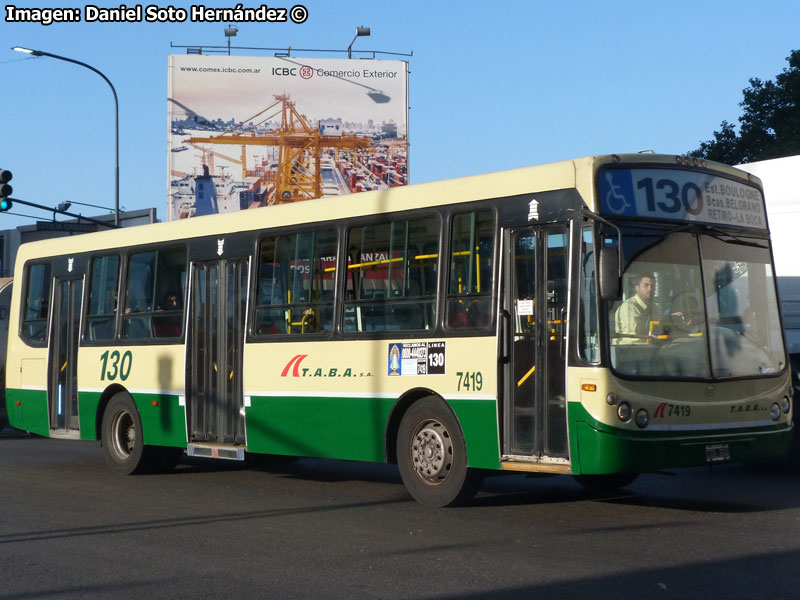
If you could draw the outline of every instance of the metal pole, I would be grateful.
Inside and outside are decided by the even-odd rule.
[[[116,222],[113,226],[107,222],[102,221],[92,218],[83,216],[79,214],[69,212],[65,210],[60,210],[39,204],[30,202],[16,198],[8,198],[13,202],[32,207],[50,211],[53,211],[55,221],[55,213],[57,213],[75,218],[79,220],[83,220],[110,228],[119,228],[119,226]]]
[[[94,67],[81,61],[39,50],[30,50],[19,48],[20,51],[27,52],[35,56],[45,56],[68,62],[82,66],[98,74],[110,87],[114,98],[115,116],[115,206],[114,210],[115,216],[115,225],[119,227],[119,116],[118,99],[116,91],[110,80],[100,71]]]

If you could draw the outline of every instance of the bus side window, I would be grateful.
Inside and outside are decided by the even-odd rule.
[[[333,301],[336,270],[338,235],[335,228],[267,238],[262,240],[259,255],[259,275],[254,320],[254,332],[258,335],[294,335],[317,334],[331,331],[333,322]]]
[[[348,233],[348,269],[346,281],[344,330],[352,332],[409,331],[433,329],[435,321],[436,288],[440,227],[438,217],[428,217],[406,221],[396,221],[352,228]]]
[[[27,286],[24,306],[23,325],[23,336],[31,342],[40,343],[44,342],[47,336],[47,327],[49,312],[49,306],[51,279],[51,270],[49,264],[35,264],[28,267]]]
[[[473,212],[455,215],[451,222],[451,245],[449,255],[449,279],[446,309],[446,320],[448,328],[478,328],[488,326],[491,321],[491,296],[493,281],[494,241],[494,218],[492,210],[484,209]]]
[[[128,260],[128,276],[122,328],[122,338],[127,339],[177,338],[182,334],[186,273],[186,249],[181,247],[155,250],[131,254]]]
[[[119,265],[120,261],[119,256],[115,254],[92,259],[89,295],[89,305],[87,317],[87,334],[86,338],[90,341],[101,341],[114,340],[115,332],[118,291]]]

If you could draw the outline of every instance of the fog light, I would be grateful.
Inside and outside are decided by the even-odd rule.
[[[626,402],[622,402],[618,407],[618,411],[617,411],[619,419],[626,422],[630,420],[632,411],[630,405]]]
[[[617,404],[618,400],[618,399],[617,395],[613,393],[609,393],[607,396],[607,403],[612,406]]]
[[[782,399],[781,404],[781,409],[784,414],[788,414],[790,412],[791,404],[789,399],[790,398],[786,396]]]
[[[645,428],[649,423],[649,416],[648,412],[644,409],[639,409],[636,413],[635,421],[637,426],[641,428]]]
[[[781,412],[779,405],[777,403],[773,403],[770,409],[770,415],[772,419],[776,421],[780,418]]]

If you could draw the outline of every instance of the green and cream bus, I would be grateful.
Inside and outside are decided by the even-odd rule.
[[[465,178],[25,244],[18,251],[9,328],[6,405],[12,426],[43,436],[101,441],[109,466],[128,474],[173,466],[182,454],[242,460],[248,453],[397,463],[408,492],[422,503],[439,507],[468,499],[486,470],[571,474],[588,486],[617,487],[629,484],[639,472],[730,461],[763,461],[783,456],[792,436],[791,384],[781,327],[762,188],[758,179],[734,168],[673,156],[612,154]],[[632,300],[644,275],[652,278],[646,328],[638,333],[617,331],[615,317],[621,303]]]

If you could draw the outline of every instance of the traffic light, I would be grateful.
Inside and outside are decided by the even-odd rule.
[[[8,197],[13,193],[13,187],[7,183],[12,179],[12,173],[7,170],[0,169],[0,211],[7,211],[11,209],[13,204],[12,200]]]

